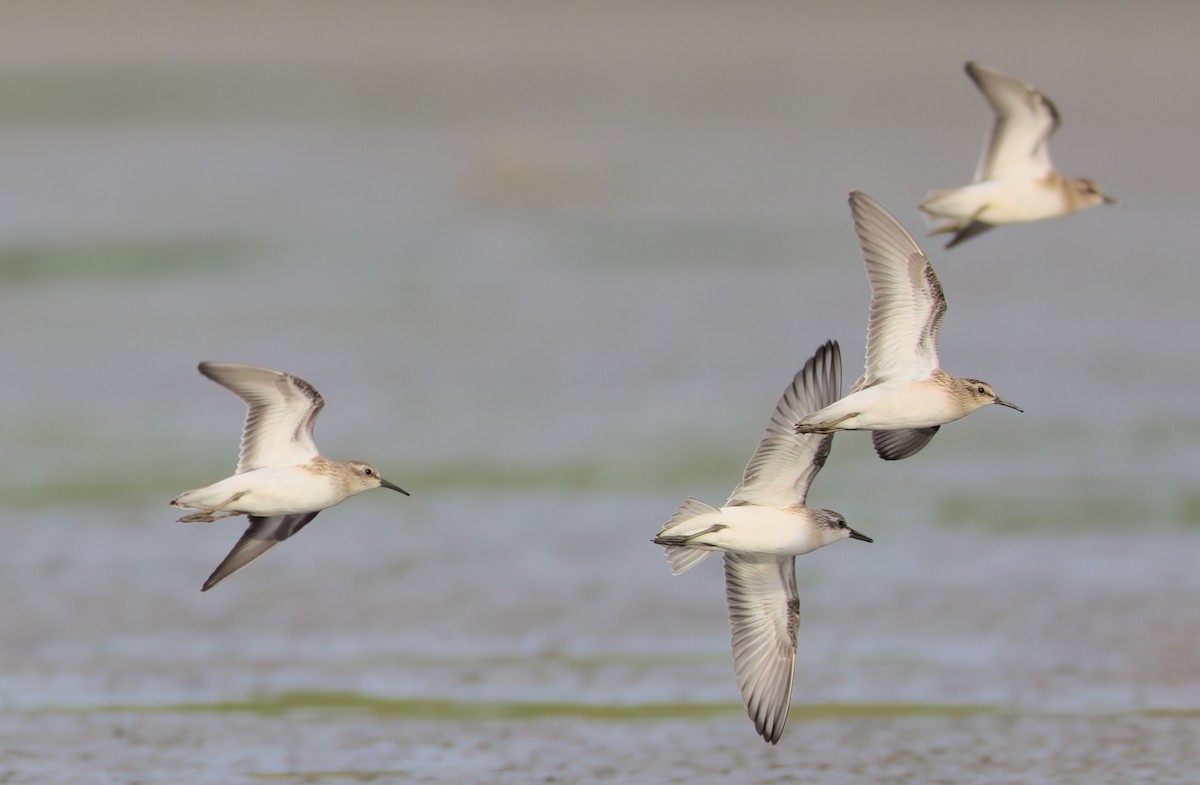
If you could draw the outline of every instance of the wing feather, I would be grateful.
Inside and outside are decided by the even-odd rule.
[[[832,434],[797,434],[793,427],[801,418],[834,402],[841,396],[841,368],[840,347],[836,341],[828,341],[820,347],[795,376],[779,400],[761,440],[745,469],[742,481],[732,493],[726,506],[745,504],[780,507],[803,504],[812,481],[825,463],[831,448]]]
[[[883,380],[896,379],[918,380],[928,378],[940,364],[938,353],[938,335],[946,307],[944,292],[930,263],[911,236],[890,213],[865,193],[856,190],[850,194],[850,204],[872,292],[868,329],[865,373],[853,389],[862,389]]]
[[[884,431],[872,431],[872,440],[877,453],[883,460],[898,460],[909,457],[923,448],[939,430],[940,426],[933,426],[925,428]]]
[[[778,743],[786,723],[793,685],[797,638],[800,616],[793,556],[782,557],[726,553],[724,559],[727,598],[732,635],[733,660],[738,684],[748,713],[760,735],[771,744]]]
[[[224,579],[243,569],[276,545],[292,536],[317,516],[318,512],[314,512],[270,517],[249,516],[249,526],[230,552],[217,567],[202,586],[202,591],[206,591]]]
[[[964,67],[967,73],[986,99],[994,114],[994,120],[988,131],[973,180],[977,182],[996,179],[1040,179],[1053,170],[1048,148],[1049,140],[1061,123],[1057,108],[1034,85],[993,68],[969,61]]]
[[[248,406],[241,442],[238,466],[235,473],[241,473],[271,465],[307,463],[319,455],[313,437],[315,422],[324,404],[323,398],[308,382],[283,372],[246,364],[218,362],[202,362],[198,367],[202,374],[238,395]]]

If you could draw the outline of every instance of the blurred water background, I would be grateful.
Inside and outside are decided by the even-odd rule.
[[[0,39],[0,536],[0,783],[263,782],[1190,782],[1200,758],[1200,606],[1195,234],[1198,10],[1188,3],[889,3],[85,2],[4,2]],[[973,58],[1036,82],[1063,111],[1053,159],[1128,203],[1051,222],[997,229],[949,253],[923,239],[949,297],[941,354],[950,372],[987,379],[1026,414],[993,407],[948,427],[916,458],[892,465],[875,459],[865,434],[841,435],[810,496],[877,540],[828,548],[798,561],[803,611],[792,722],[777,749],[758,741],[735,692],[718,563],[674,579],[650,537],[686,494],[719,503],[734,485],[782,388],[822,340],[841,340],[849,384],[860,366],[869,294],[845,199],[851,187],[867,190],[922,239],[917,203],[926,190],[969,180],[990,114],[960,66]],[[243,407],[194,371],[202,358],[282,367],[312,382],[328,401],[316,434],[325,455],[369,460],[414,496],[369,493],[336,508],[245,572],[203,595],[198,586],[241,533],[241,522],[182,526],[166,501],[232,470]]]

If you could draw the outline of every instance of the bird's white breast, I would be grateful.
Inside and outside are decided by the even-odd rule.
[[[722,548],[743,553],[757,553],[783,555],[799,555],[821,547],[824,543],[809,511],[802,507],[785,508],[763,507],[752,505],[741,505],[721,508],[727,528],[715,534],[713,542]]]

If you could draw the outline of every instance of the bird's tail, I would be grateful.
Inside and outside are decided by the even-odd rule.
[[[653,541],[663,546],[673,574],[679,574],[696,565],[712,550],[710,546],[692,544],[694,540],[700,536],[725,527],[720,521],[721,514],[719,510],[693,497],[688,497],[665,524]]]
[[[978,220],[988,207],[987,203],[979,204],[979,195],[971,190],[960,188],[930,191],[919,206],[929,227],[931,236],[946,233],[954,233],[954,236],[944,248],[949,249],[992,228],[993,224]]]
[[[957,219],[962,211],[955,202],[958,189],[930,190],[918,206],[927,224],[932,226],[942,220],[950,220],[950,225],[935,227],[931,233],[935,234],[954,230]]]

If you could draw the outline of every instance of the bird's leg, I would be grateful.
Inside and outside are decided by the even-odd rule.
[[[704,535],[722,530],[729,527],[724,524],[713,524],[713,525],[701,531],[687,535],[678,535],[660,534],[651,540],[656,544],[666,546],[676,546],[685,547],[692,544],[694,540],[698,539]]]
[[[244,496],[250,491],[241,491],[219,504],[207,510],[203,510],[181,517],[177,522],[211,522],[230,517],[235,517],[245,514],[237,511],[225,511],[224,509]]]
[[[803,424],[797,423],[794,428],[795,432],[800,434],[813,433],[830,433],[838,429],[836,426],[854,417],[858,416],[861,412],[853,412],[842,417],[836,419],[814,424]]]

